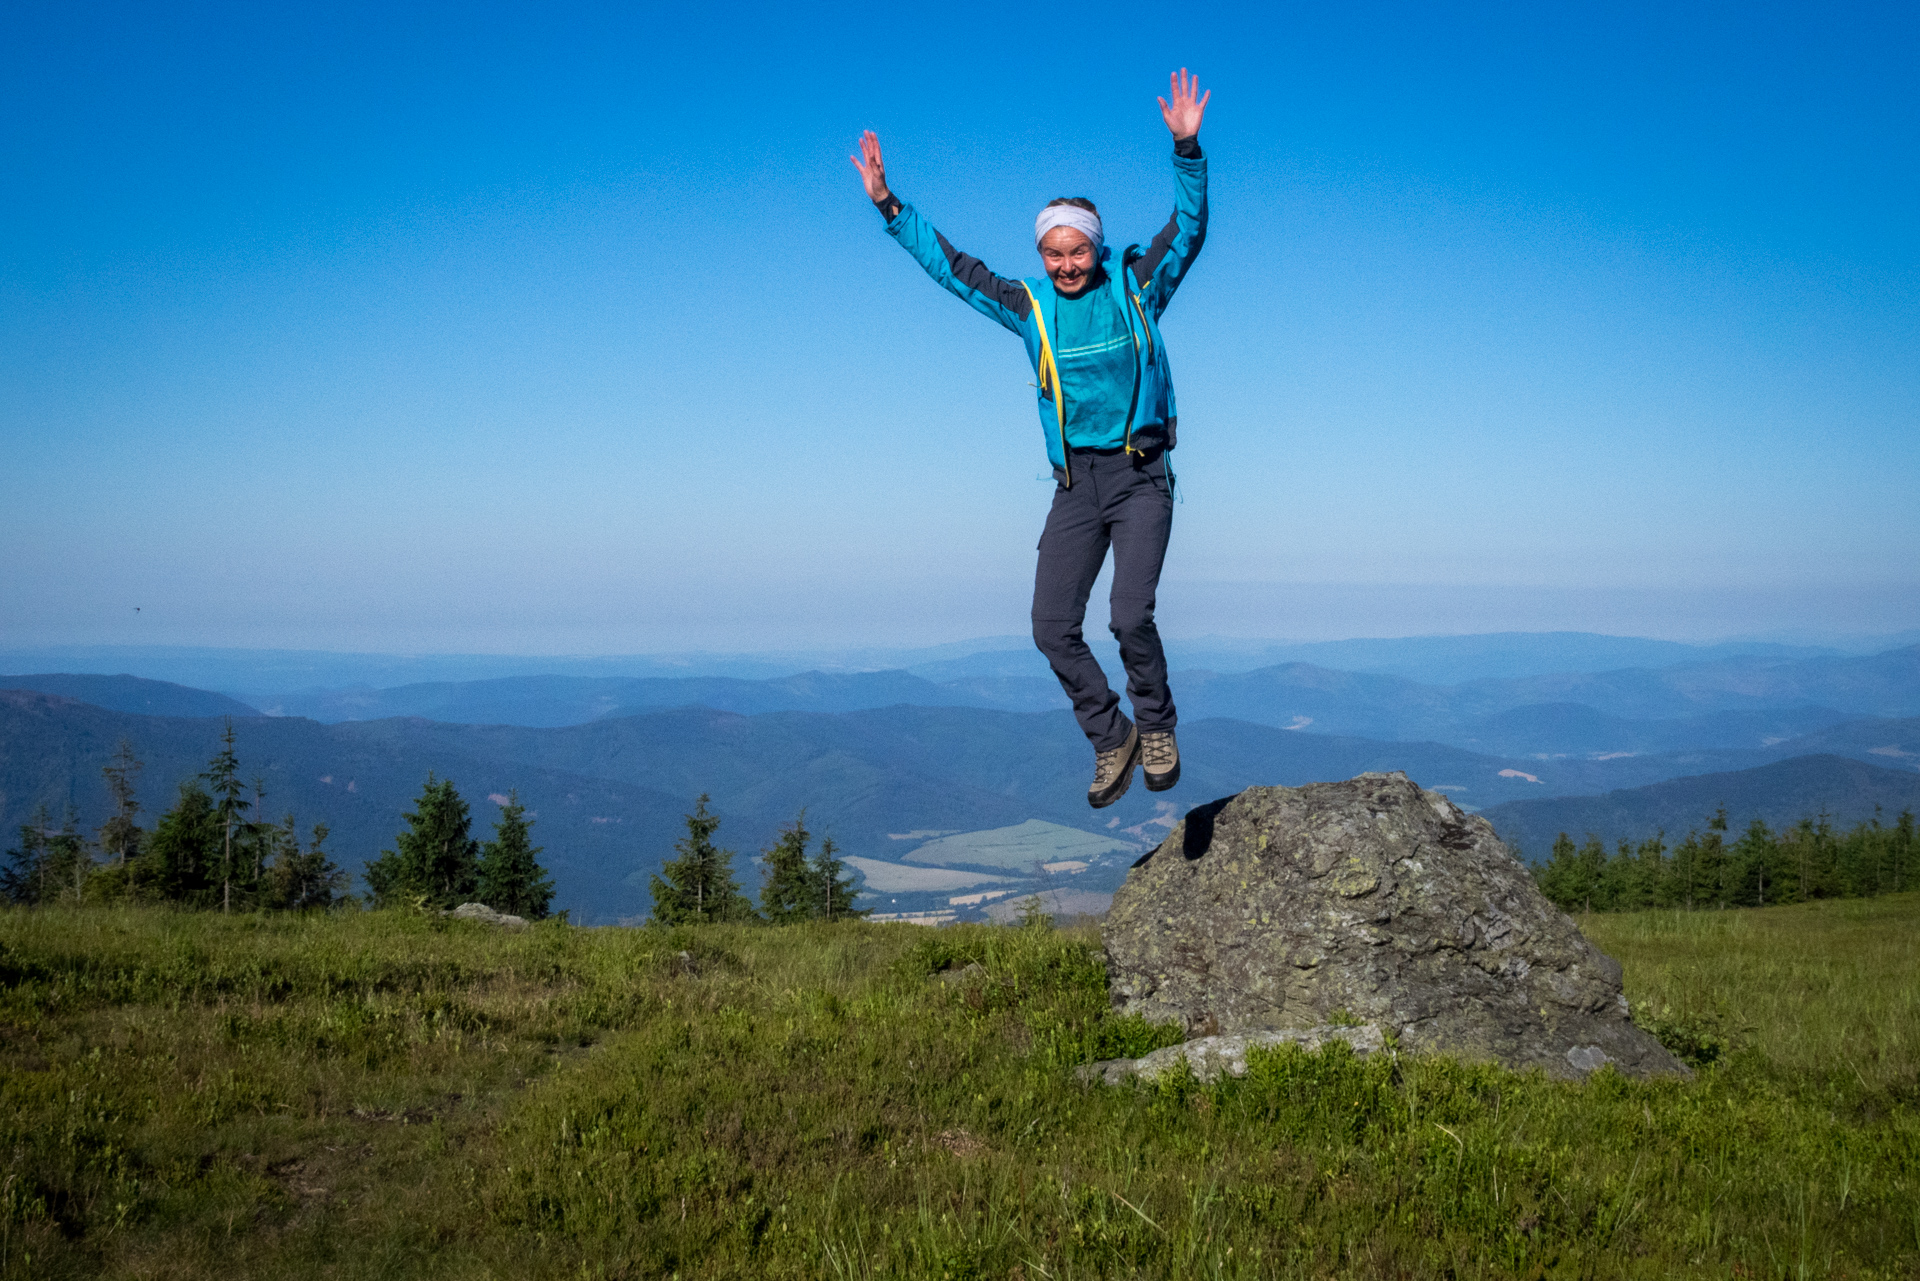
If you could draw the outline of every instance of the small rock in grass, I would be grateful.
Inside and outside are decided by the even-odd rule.
[[[1296,1043],[1310,1052],[1333,1040],[1344,1041],[1359,1058],[1384,1049],[1384,1035],[1378,1025],[1342,1026],[1327,1024],[1304,1030],[1264,1031],[1204,1037],[1156,1050],[1140,1058],[1101,1061],[1076,1067],[1075,1074],[1083,1082],[1101,1081],[1116,1086],[1131,1077],[1149,1081],[1168,1071],[1187,1070],[1201,1082],[1213,1082],[1223,1074],[1235,1077],[1246,1075],[1248,1050]]]
[[[473,920],[510,929],[525,928],[529,923],[525,918],[515,915],[499,913],[483,903],[472,902],[462,904],[446,914],[456,919]]]

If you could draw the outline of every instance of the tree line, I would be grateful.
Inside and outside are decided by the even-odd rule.
[[[1662,833],[1636,844],[1622,839],[1610,854],[1596,835],[1578,846],[1562,831],[1546,863],[1535,867],[1535,878],[1544,895],[1565,911],[1613,912],[1657,908],[1700,909],[1785,904],[1822,898],[1865,897],[1920,888],[1920,847],[1912,811],[1903,811],[1891,827],[1877,817],[1837,833],[1826,816],[1808,817],[1777,833],[1757,818],[1739,838],[1729,841],[1726,811],[1721,807],[1702,832],[1694,831],[1670,850]]]
[[[702,793],[693,812],[685,816],[687,833],[674,847],[678,857],[663,864],[662,874],[651,877],[652,921],[664,925],[745,922],[784,924],[812,921],[830,922],[862,918],[871,910],[853,907],[857,892],[831,838],[823,838],[815,854],[807,853],[814,834],[806,828],[804,808],[763,855],[764,873],[757,910],[735,881],[732,869],[733,851],[717,847],[713,838],[722,820],[708,809],[710,797]]]
[[[277,822],[266,818],[264,780],[243,780],[231,720],[206,771],[181,784],[176,802],[148,831],[138,824],[137,778],[144,765],[124,738],[102,773],[112,802],[109,817],[91,838],[78,830],[75,807],[70,803],[57,829],[44,806],[18,829],[18,841],[0,872],[0,897],[13,904],[131,901],[168,902],[194,908],[232,910],[303,910],[330,907],[339,901],[348,879],[324,850],[328,827],[315,823],[304,846],[292,813]]]
[[[436,780],[431,771],[413,810],[403,816],[408,826],[396,837],[395,847],[364,866],[371,906],[445,910],[476,900],[499,912],[536,920],[548,917],[554,889],[549,875],[536,859],[542,848],[531,845],[529,822],[514,790],[502,808],[493,839],[483,844],[470,834],[471,813],[450,779]]]
[[[148,830],[138,823],[137,777],[144,766],[125,739],[102,773],[112,804],[108,820],[91,836],[80,831],[72,804],[58,827],[43,806],[18,831],[18,840],[0,871],[0,901],[23,905],[69,902],[156,902],[208,910],[318,910],[358,903],[347,891],[351,878],[324,850],[329,827],[317,822],[303,845],[291,812],[278,822],[265,819],[266,783],[245,780],[230,719],[207,769],[180,784],[175,802]],[[514,791],[502,807],[491,841],[473,836],[471,811],[451,780],[429,775],[392,847],[364,865],[367,907],[443,911],[472,900],[533,921],[549,916],[555,887],[531,840],[532,821]],[[713,842],[721,821],[704,793],[685,819],[687,833],[651,884],[654,922],[669,925],[728,922],[786,923],[859,919],[869,912],[854,906],[857,890],[830,837],[814,847],[803,809],[763,854],[764,876],[757,909],[733,877],[734,852]]]
[[[15,904],[139,901],[215,910],[321,910],[358,901],[345,892],[351,879],[326,853],[327,825],[315,823],[304,848],[291,812],[278,822],[266,820],[264,780],[244,781],[230,719],[207,769],[180,784],[175,802],[148,831],[140,826],[136,782],[143,765],[125,739],[102,772],[111,800],[111,814],[91,839],[79,830],[73,805],[57,828],[43,806],[18,831],[18,841],[0,872],[0,898]],[[451,782],[430,776],[392,849],[366,865],[370,905],[445,909],[476,898],[498,911],[538,920],[548,915],[554,887],[537,858],[524,808],[511,793],[491,840],[484,845],[470,835],[470,813]]]

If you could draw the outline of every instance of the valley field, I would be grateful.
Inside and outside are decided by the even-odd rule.
[[[1696,1080],[1635,1084],[1607,1073],[1579,1086],[1439,1060],[1274,1053],[1239,1081],[1120,1089],[1077,1085],[1073,1065],[1165,1044],[1170,1033],[1111,1017],[1092,931],[881,925],[597,931],[548,922],[521,933],[396,913],[232,918],[143,908],[0,911],[0,1271],[34,1277],[1315,1277],[1914,1276],[1920,1259],[1920,894],[1759,910],[1594,916],[1581,924],[1621,961],[1639,1016],[1699,1067]]]

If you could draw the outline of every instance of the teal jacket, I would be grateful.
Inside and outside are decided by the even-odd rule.
[[[1176,202],[1169,222],[1144,251],[1136,244],[1125,248],[1115,271],[1111,245],[1101,249],[1106,282],[1133,335],[1136,357],[1129,419],[1114,425],[1100,447],[1140,452],[1173,448],[1177,442],[1177,412],[1168,356],[1157,323],[1204,243],[1208,218],[1205,159],[1195,139],[1179,139],[1175,146]],[[1035,372],[1039,412],[1049,460],[1072,480],[1067,454],[1064,398],[1052,348],[1058,293],[1046,277],[1012,280],[996,275],[979,260],[957,250],[910,205],[891,201],[881,209],[889,232],[940,285],[1021,337]]]

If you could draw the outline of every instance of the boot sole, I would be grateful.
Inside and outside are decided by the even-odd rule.
[[[1119,800],[1129,790],[1135,770],[1141,757],[1141,744],[1136,731],[1133,740],[1133,746],[1122,772],[1105,793],[1088,793],[1088,803],[1093,809],[1106,808]]]
[[[1177,763],[1172,770],[1162,774],[1156,774],[1142,770],[1145,786],[1151,791],[1158,792],[1168,790],[1177,784],[1181,776],[1180,767]]]

